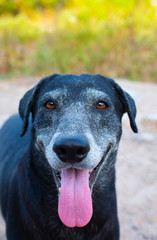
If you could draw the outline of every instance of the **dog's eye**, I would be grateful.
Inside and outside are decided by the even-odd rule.
[[[106,103],[102,101],[101,101],[97,103],[96,106],[97,109],[104,109],[108,107]]]
[[[53,101],[50,101],[46,102],[44,106],[48,109],[54,109],[55,107],[55,105]]]

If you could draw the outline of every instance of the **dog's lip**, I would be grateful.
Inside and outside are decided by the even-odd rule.
[[[56,183],[59,189],[60,189],[61,185],[61,171],[63,170],[59,169],[60,170],[53,169],[54,177],[55,177]]]
[[[110,151],[110,150],[112,146],[112,144],[109,144],[107,148],[107,149],[103,155],[103,156],[100,161],[96,167],[88,171],[91,171],[89,180],[89,184],[90,188],[91,188],[95,181],[101,167],[106,158],[106,157]]]
[[[112,146],[112,144],[110,143],[107,148],[107,149],[103,155],[103,156],[97,166],[92,169],[89,169],[89,187],[91,188],[96,179],[97,174],[98,176],[99,170],[101,167],[106,158],[106,157],[110,151],[110,150]],[[53,169],[53,171],[56,182],[57,185],[60,192],[61,183],[61,179],[62,169]]]

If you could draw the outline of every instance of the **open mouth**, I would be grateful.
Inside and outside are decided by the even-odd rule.
[[[54,170],[54,174],[58,187],[59,192],[58,205],[58,214],[60,219],[64,225],[71,228],[76,227],[82,227],[88,224],[92,217],[93,213],[93,208],[91,188],[94,183],[103,163],[107,157],[109,153],[111,148],[111,144],[109,144],[107,149],[104,154],[101,160],[95,168],[89,170],[87,169],[65,168],[58,170]]]
[[[98,164],[97,166],[92,169],[89,169],[89,185],[90,189],[91,187],[95,181],[96,178],[103,163],[106,158],[106,157],[109,152],[111,148],[111,144],[110,143],[102,158]],[[61,185],[62,169],[57,169],[59,170],[53,169],[54,174],[57,185],[59,190],[60,190]]]

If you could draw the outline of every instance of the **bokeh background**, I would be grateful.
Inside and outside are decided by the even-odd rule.
[[[108,76],[115,79],[135,100],[137,107],[137,116],[136,120],[139,131],[138,135],[131,132],[126,114],[123,119],[123,132],[116,166],[117,172],[117,186],[118,208],[122,240],[157,240],[157,0],[24,0],[0,0],[0,128],[7,118],[18,111],[18,107],[19,101],[26,91],[35,85],[43,76],[55,73],[70,73],[79,74],[84,72],[91,73],[97,73]],[[5,235],[5,225],[0,215],[0,240],[6,240]]]
[[[99,73],[117,78],[122,77],[128,78],[134,80],[157,82],[157,0],[80,0],[29,0],[25,1],[21,0],[0,0],[0,77],[4,79],[4,76],[23,75],[47,75],[56,72],[67,73],[67,72],[79,74],[81,72]]]

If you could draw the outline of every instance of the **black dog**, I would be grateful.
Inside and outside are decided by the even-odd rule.
[[[56,74],[43,79],[32,89],[25,94],[20,103],[19,109],[20,117],[16,115],[12,117],[5,123],[0,132],[0,196],[2,213],[6,223],[6,232],[8,240],[91,240],[119,240],[119,227],[117,213],[115,183],[115,164],[118,146],[121,135],[121,122],[122,116],[126,111],[129,117],[132,130],[137,133],[135,120],[136,110],[135,103],[128,93],[122,90],[118,84],[113,80],[99,75],[93,75],[83,74],[79,76],[73,75],[58,75]],[[19,136],[22,128],[21,137]]]

